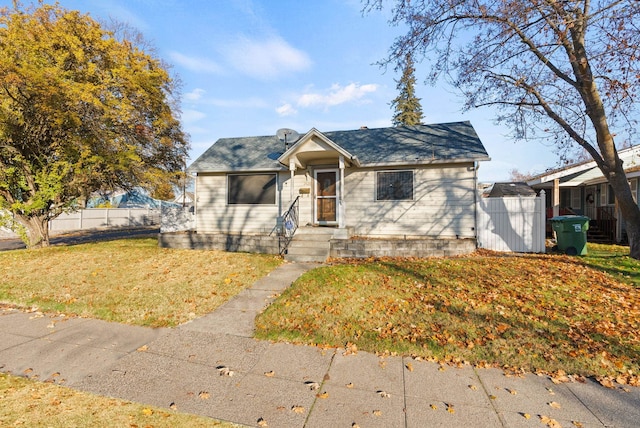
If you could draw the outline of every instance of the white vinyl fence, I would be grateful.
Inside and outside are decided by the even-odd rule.
[[[63,214],[49,222],[49,230],[54,233],[56,232],[89,229],[119,227],[138,227],[160,225],[160,210],[156,209],[136,208],[91,208]]]
[[[510,252],[545,253],[545,202],[544,191],[537,197],[526,197],[478,198],[477,209],[477,225],[478,247],[497,251]]]

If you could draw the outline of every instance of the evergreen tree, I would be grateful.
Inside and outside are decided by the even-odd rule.
[[[416,79],[414,74],[415,68],[411,54],[406,54],[404,62],[402,66],[403,73],[401,79],[397,81],[397,88],[400,94],[393,100],[391,104],[395,111],[392,121],[394,126],[405,125],[417,125],[422,123],[423,114],[420,102],[420,98],[416,97],[415,90]]]

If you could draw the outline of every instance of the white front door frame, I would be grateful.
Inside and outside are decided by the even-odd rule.
[[[340,224],[340,220],[341,189],[342,190],[340,168],[323,168],[314,170],[314,186],[313,215],[314,224],[319,225],[329,225],[334,226]],[[319,183],[318,174],[322,175],[328,173],[335,174],[333,183],[334,191],[329,193],[335,193],[332,195],[320,195],[321,191],[321,185],[327,185],[331,186],[331,181],[324,183]],[[326,202],[322,205],[334,206],[332,211],[335,211],[335,218],[331,220],[320,218],[322,215],[318,209],[320,202],[324,200]],[[331,204],[330,200],[333,200],[333,204]]]

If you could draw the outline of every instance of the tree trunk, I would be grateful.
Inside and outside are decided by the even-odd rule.
[[[635,259],[640,259],[640,209],[634,200],[622,165],[620,165],[616,170],[614,174],[611,174],[608,178],[610,184],[616,197],[622,218],[624,219],[630,247],[630,256]]]
[[[28,248],[35,248],[48,247],[50,243],[49,239],[48,218],[44,216],[30,216],[32,217],[16,215],[16,220],[26,228],[26,236],[22,237]]]

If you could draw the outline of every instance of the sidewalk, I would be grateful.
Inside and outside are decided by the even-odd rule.
[[[48,380],[76,389],[252,426],[264,423],[269,427],[390,427],[541,427],[541,415],[555,420],[563,427],[581,426],[588,427],[637,427],[640,423],[640,388],[607,389],[594,382],[555,384],[548,378],[529,375],[523,378],[506,377],[501,370],[451,367],[404,357],[381,357],[365,352],[349,353],[342,349],[328,349],[258,341],[251,338],[253,319],[258,311],[311,265],[293,264],[283,265],[213,313],[174,329],[147,329],[88,319],[52,317],[7,310],[0,312],[0,370],[43,381]]]

